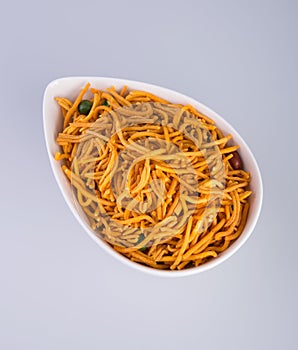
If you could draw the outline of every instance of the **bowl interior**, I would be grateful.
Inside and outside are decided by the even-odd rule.
[[[126,264],[142,271],[162,276],[175,277],[189,275],[207,270],[217,265],[225,260],[238,250],[248,238],[252,232],[254,228],[261,210],[263,192],[262,183],[260,172],[254,156],[245,142],[232,126],[215,112],[192,98],[171,90],[153,85],[134,81],[112,78],[88,77],[72,77],[58,79],[50,83],[45,90],[43,105],[44,131],[46,143],[51,165],[53,171],[57,182],[64,197],[73,214],[89,235],[94,240],[105,250]],[[74,199],[71,185],[61,169],[60,163],[54,160],[55,153],[59,151],[59,147],[56,143],[56,138],[59,132],[62,128],[62,116],[58,105],[54,98],[63,96],[73,100],[77,95],[79,91],[89,81],[92,86],[103,89],[112,85],[117,89],[127,84],[130,89],[144,90],[155,94],[174,103],[190,104],[206,115],[214,120],[219,128],[226,134],[231,133],[233,136],[233,143],[240,145],[239,153],[243,161],[244,168],[251,173],[251,180],[250,187],[253,193],[250,199],[250,208],[246,225],[242,234],[226,251],[216,258],[198,267],[179,271],[169,271],[157,270],[132,262],[118,253],[104,241],[96,237],[89,227],[88,220],[84,213]]]

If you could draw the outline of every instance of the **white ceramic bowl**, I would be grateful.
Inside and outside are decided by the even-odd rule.
[[[137,270],[158,276],[169,277],[177,277],[195,274],[208,270],[220,264],[235,253],[247,240],[254,229],[260,213],[262,203],[263,193],[262,181],[259,169],[256,161],[248,146],[238,133],[234,129],[231,125],[216,113],[207,107],[193,99],[180,93],[164,88],[150,84],[122,79],[97,77],[68,77],[52,81],[47,87],[44,94],[43,109],[44,134],[51,165],[57,182],[63,195],[65,200],[73,214],[90,237],[102,248],[121,262]],[[60,162],[54,161],[54,155],[60,149],[55,141],[58,133],[61,129],[62,125],[62,119],[59,106],[53,97],[62,96],[74,99],[77,95],[79,91],[89,81],[93,87],[103,89],[112,85],[118,89],[124,85],[128,85],[130,89],[144,90],[155,94],[174,103],[190,104],[214,120],[219,128],[226,134],[231,133],[233,136],[234,143],[240,145],[239,153],[241,156],[245,169],[251,173],[251,181],[250,186],[253,193],[250,199],[250,208],[246,225],[242,234],[226,251],[216,258],[200,266],[179,271],[167,271],[154,269],[131,261],[117,252],[104,241],[96,237],[81,214],[78,210],[74,202],[70,183],[62,171]]]

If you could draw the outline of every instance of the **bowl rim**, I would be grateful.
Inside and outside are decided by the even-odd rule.
[[[172,278],[189,276],[210,270],[224,262],[238,251],[248,239],[254,230],[262,209],[263,195],[263,183],[260,170],[257,162],[250,148],[234,127],[221,116],[210,108],[200,102],[189,96],[174,90],[150,83],[121,78],[92,76],[69,76],[55,79],[48,83],[44,91],[42,108],[43,110],[43,130],[47,151],[54,176],[63,197],[72,213],[85,231],[89,236],[94,241],[105,251],[127,266],[141,272],[160,277],[168,277]],[[51,90],[58,84],[64,82],[80,81],[84,82],[93,81],[95,80],[102,83],[113,84],[111,80],[120,84],[129,86],[140,85],[145,89],[158,90],[165,94],[173,95],[188,100],[190,104],[195,105],[199,110],[203,110],[208,115],[212,114],[212,120],[215,116],[215,124],[219,121],[227,127],[231,132],[234,138],[235,135],[247,152],[254,166],[255,171],[254,174],[258,188],[258,195],[254,203],[255,209],[255,213],[251,220],[249,227],[246,230],[245,235],[241,234],[239,238],[221,255],[200,266],[190,268],[183,270],[161,270],[148,267],[132,261],[122,255],[116,251],[106,242],[95,235],[83,222],[70,199],[66,194],[59,178],[57,163],[52,155],[52,150],[50,149],[49,132],[47,128],[48,114],[47,110],[49,101],[48,96]]]

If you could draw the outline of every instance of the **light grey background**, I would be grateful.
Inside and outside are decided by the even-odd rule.
[[[1,152],[0,315],[0,348],[4,350],[93,349],[212,349],[298,349],[297,268],[297,174],[298,82],[297,65],[298,1],[87,1],[29,1],[1,2],[0,40],[1,84]],[[226,118],[240,133],[251,147],[260,165],[264,182],[264,203],[261,216],[253,235],[242,249],[229,260],[212,271],[184,279],[170,280],[152,277],[125,267],[104,252],[83,232],[64,202],[51,172],[43,138],[42,123],[42,96],[47,83],[56,78],[70,75],[90,75],[120,77],[155,83],[187,94],[206,104]]]

